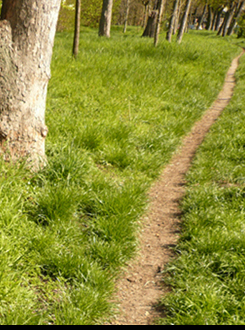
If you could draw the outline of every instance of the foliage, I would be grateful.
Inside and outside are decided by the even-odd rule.
[[[181,47],[162,42],[158,48],[154,49],[150,40],[143,40],[139,37],[143,31],[131,28],[125,37],[119,28],[114,30],[111,40],[97,39],[97,30],[84,29],[82,50],[75,62],[71,55],[72,33],[59,33],[56,39],[52,67],[52,77],[49,88],[47,111],[47,122],[50,132],[47,142],[48,165],[36,174],[32,173],[22,164],[11,165],[0,161],[0,297],[0,324],[98,324],[111,317],[113,306],[110,302],[114,286],[114,279],[125,264],[137,252],[137,233],[141,225],[139,220],[146,207],[147,193],[150,184],[158,175],[180,143],[181,139],[216,97],[222,85],[225,73],[238,48],[211,34],[201,32],[189,34]]]
[[[168,317],[159,322],[164,324],[221,325],[240,325],[245,323],[245,302],[244,298],[245,274],[245,240],[244,233],[245,203],[245,141],[244,136],[245,114],[245,97],[244,93],[245,79],[244,73],[245,65],[244,56],[237,76],[238,84],[232,101],[210,133],[204,144],[200,148],[193,167],[188,176],[188,193],[182,204],[184,215],[184,222],[181,240],[176,249],[178,253],[177,259],[170,264],[166,270],[169,276],[165,281],[173,287],[173,292],[162,302]]]

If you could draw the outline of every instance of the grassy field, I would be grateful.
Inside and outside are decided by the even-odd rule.
[[[183,203],[184,221],[181,241],[176,249],[178,256],[176,260],[168,266],[167,271],[169,275],[165,281],[172,286],[173,292],[162,302],[168,317],[159,322],[165,324],[179,324],[183,325],[190,324],[196,325],[213,324],[217,325],[226,324],[232,325],[245,324],[245,297],[244,293],[245,283],[245,136],[244,132],[245,122],[245,60],[243,56],[240,68],[237,74],[238,84],[232,101],[210,133],[197,155],[194,165],[188,176],[188,193]]]
[[[71,57],[72,35],[68,33],[58,34],[56,38],[47,106],[47,122],[49,129],[47,144],[48,165],[36,174],[30,173],[24,164],[12,165],[0,162],[0,255],[0,324],[98,324],[109,318],[115,308],[109,301],[114,288],[114,280],[124,265],[137,252],[137,233],[141,225],[139,220],[147,205],[147,191],[193,124],[212,103],[222,86],[226,72],[234,56],[241,52],[239,47],[233,43],[233,39],[216,38],[213,34],[200,32],[187,35],[182,45],[170,44],[162,40],[157,49],[152,46],[152,40],[140,38],[141,30],[131,29],[125,37],[118,28],[114,28],[112,38],[108,40],[97,38],[97,30],[84,29],[81,38],[81,51],[77,61]]]

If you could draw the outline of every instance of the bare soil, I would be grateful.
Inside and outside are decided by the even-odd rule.
[[[144,224],[140,239],[141,245],[138,257],[129,264],[127,269],[117,284],[117,293],[115,299],[119,303],[120,312],[113,325],[144,325],[151,324],[153,319],[161,315],[161,311],[156,308],[158,300],[169,290],[163,283],[161,272],[173,256],[171,250],[177,243],[179,238],[181,218],[181,213],[179,205],[185,194],[185,176],[191,166],[194,157],[198,148],[203,141],[210,128],[215,122],[229,103],[233,95],[234,88],[236,83],[235,78],[235,73],[239,64],[239,60],[245,51],[243,51],[241,55],[233,60],[232,64],[227,74],[223,88],[218,97],[209,110],[207,110],[202,119],[195,124],[191,132],[184,138],[182,146],[163,172],[159,180],[152,188],[149,194],[151,204],[148,212],[143,219]]]

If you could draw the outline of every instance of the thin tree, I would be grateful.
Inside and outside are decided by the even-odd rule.
[[[73,55],[76,59],[79,51],[79,44],[80,34],[81,16],[81,0],[76,0],[75,18],[75,30],[74,34],[73,51]]]
[[[113,0],[103,0],[103,3],[101,16],[99,28],[99,36],[104,36],[108,38],[110,38],[110,34],[111,26],[112,16]]]
[[[162,18],[164,10],[166,0],[159,0],[159,5],[157,21],[156,26],[154,39],[154,43],[155,47],[158,45],[160,29],[161,25]]]
[[[124,31],[122,32],[126,33],[127,29],[129,15],[130,5],[131,0],[125,0],[127,1],[126,4],[125,16],[124,25]]]
[[[174,29],[175,22],[177,18],[177,14],[179,5],[179,1],[181,0],[175,0],[174,3],[173,7],[173,11],[170,19],[169,27],[166,38],[169,42],[171,42]]]
[[[187,0],[186,5],[185,11],[182,19],[181,24],[178,35],[177,40],[179,44],[182,42],[183,36],[185,31],[187,27],[188,18],[192,2],[192,0]]]
[[[0,24],[0,134],[0,152],[6,158],[16,159],[27,156],[34,166],[38,165],[40,158],[45,158],[45,140],[48,130],[45,124],[45,115],[47,88],[50,77],[50,67],[54,40],[61,0],[51,0],[53,1],[41,0],[36,1],[30,0],[3,0]]]

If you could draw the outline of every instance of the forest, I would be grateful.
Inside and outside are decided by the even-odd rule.
[[[0,325],[11,325],[243,325],[245,321],[245,133],[245,1],[208,0],[4,0],[0,2],[0,295]]]

